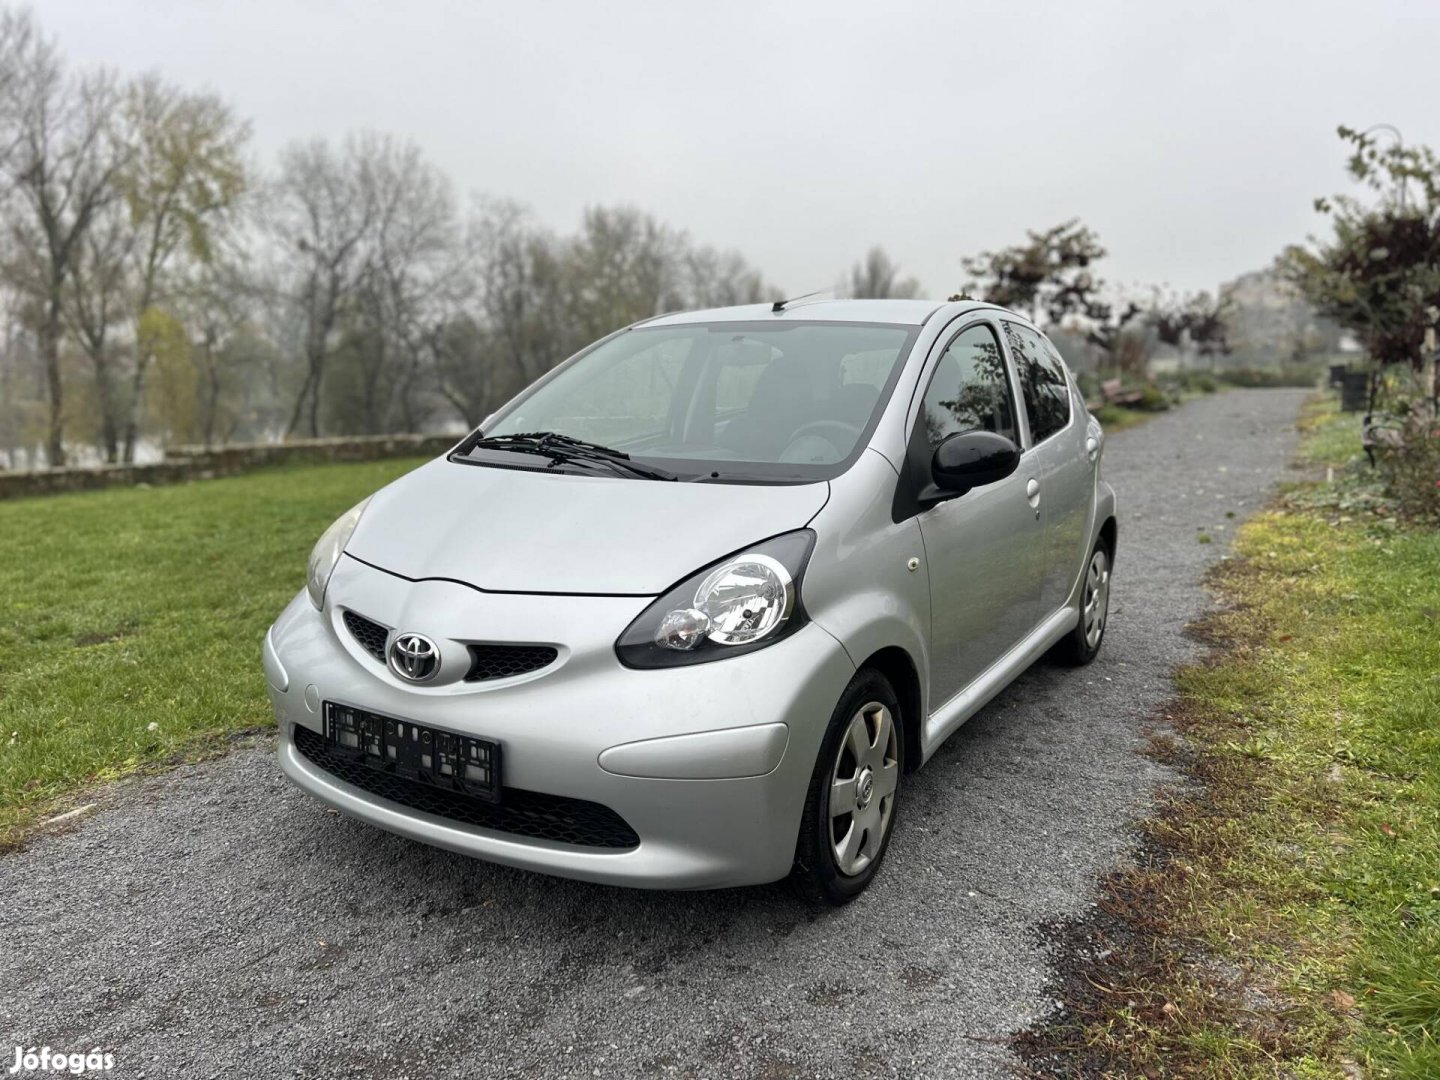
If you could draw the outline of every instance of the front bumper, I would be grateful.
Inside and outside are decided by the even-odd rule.
[[[330,583],[324,612],[316,612],[302,592],[266,635],[263,666],[280,729],[279,760],[284,773],[308,792],[342,812],[416,840],[503,864],[606,884],[659,888],[725,887],[777,880],[790,870],[805,796],[826,723],[855,668],[837,641],[818,626],[808,625],[775,646],[720,661],[665,670],[628,670],[616,660],[612,643],[648,602],[646,598],[485,594],[449,581],[410,582],[343,557]],[[442,817],[381,798],[320,767],[296,746],[295,727],[322,732],[321,704],[326,699],[502,743],[504,786],[596,803],[619,814],[640,839],[624,851],[527,838]],[[392,628],[423,633],[440,640],[554,642],[561,655],[543,671],[488,683],[404,684],[362,650],[340,622],[345,607]]]

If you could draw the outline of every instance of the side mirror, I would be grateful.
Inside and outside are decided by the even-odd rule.
[[[977,430],[951,435],[939,444],[932,458],[931,473],[936,495],[948,494],[959,495],[975,487],[991,484],[1008,477],[1017,469],[1021,454],[1020,448],[1007,437],[991,432]]]

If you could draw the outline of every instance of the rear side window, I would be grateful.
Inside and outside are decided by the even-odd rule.
[[[950,435],[976,430],[983,430],[1003,435],[1018,442],[1013,399],[998,340],[989,325],[979,324],[965,329],[951,341],[937,365],[924,398],[922,417],[928,442],[932,450]]]
[[[1034,443],[1039,443],[1062,429],[1069,423],[1071,412],[1070,386],[1062,362],[1037,333],[1025,327],[1007,321],[1003,324],[1015,362]]]

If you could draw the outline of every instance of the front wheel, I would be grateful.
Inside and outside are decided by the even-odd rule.
[[[1111,579],[1111,560],[1109,551],[1103,539],[1098,541],[1092,553],[1081,588],[1079,620],[1075,629],[1063,642],[1059,652],[1065,661],[1076,666],[1088,665],[1096,656],[1101,648],[1108,619]]]
[[[893,828],[904,763],[904,739],[898,700],[888,681],[876,671],[858,672],[845,691],[830,720],[811,781],[801,825],[792,880],[806,899],[837,906],[850,902],[866,888],[880,868]]]

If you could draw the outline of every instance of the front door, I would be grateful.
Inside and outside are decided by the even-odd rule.
[[[1044,560],[1043,531],[1038,498],[1039,479],[1032,454],[1026,453],[1012,476],[937,504],[919,514],[931,588],[931,709],[937,708],[966,687],[1031,631],[1038,621]],[[913,437],[926,439],[931,453],[947,436],[976,429],[999,433],[1022,445],[1016,397],[995,324],[984,321],[970,323],[949,339],[931,373]]]

